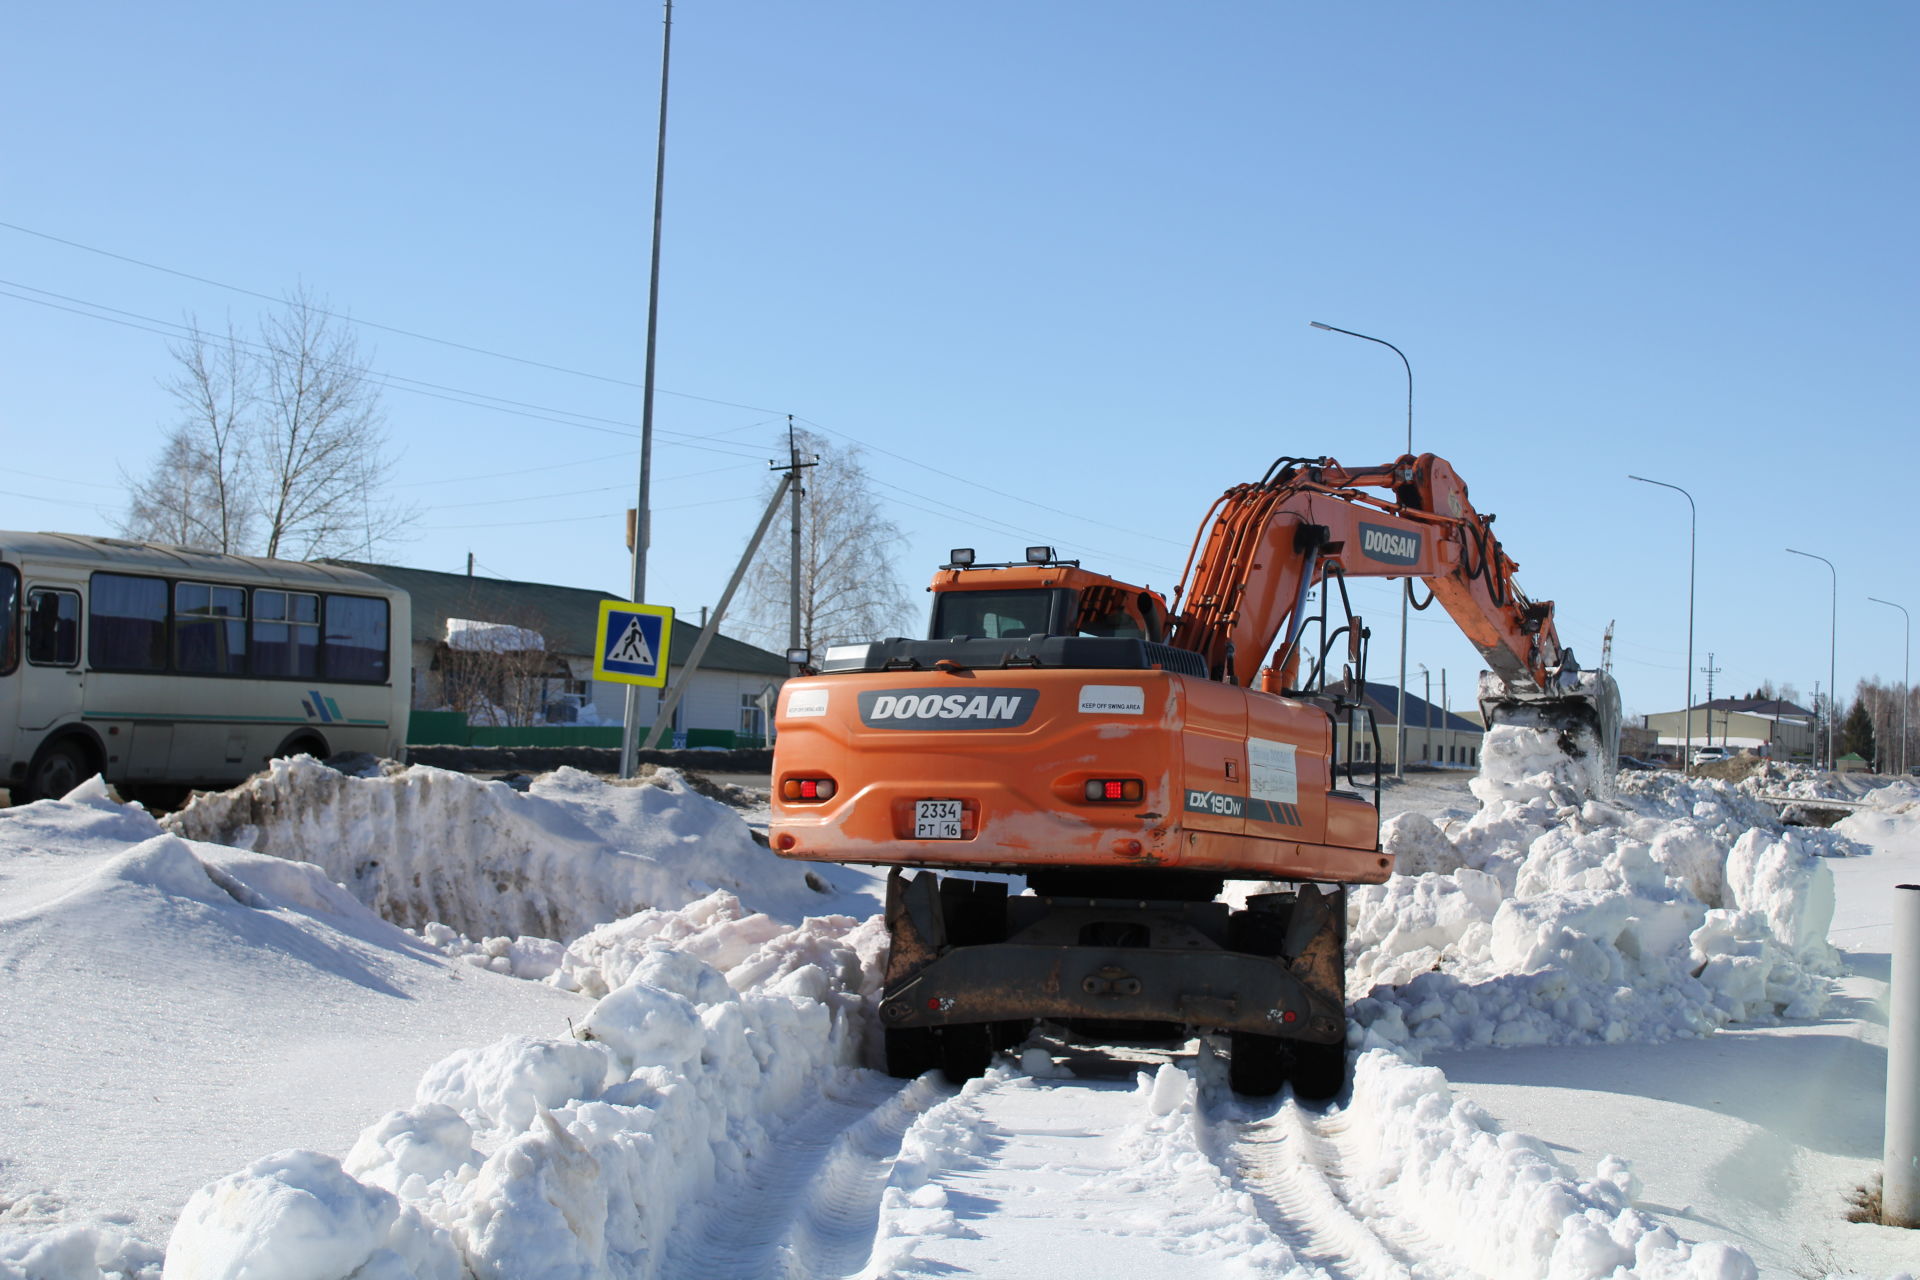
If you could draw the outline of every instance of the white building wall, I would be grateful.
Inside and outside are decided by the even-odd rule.
[[[778,687],[782,678],[755,674],[703,670],[698,672],[680,706],[679,721],[682,728],[739,730],[742,696],[756,695],[769,684]],[[592,686],[593,703],[603,723],[618,724],[625,722],[625,685],[611,682],[595,682]],[[640,703],[641,724],[650,725],[660,704],[659,690],[642,688]]]

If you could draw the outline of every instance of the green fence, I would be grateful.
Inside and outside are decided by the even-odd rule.
[[[500,726],[470,725],[464,712],[418,710],[411,712],[407,740],[410,746],[524,747],[577,747],[618,749],[622,744],[622,727],[617,725],[568,725]],[[720,729],[689,729],[683,735],[686,748],[749,749],[765,747],[763,738]]]

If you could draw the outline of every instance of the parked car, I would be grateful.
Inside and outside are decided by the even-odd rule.
[[[1659,763],[1637,757],[1623,754],[1618,757],[1618,768],[1625,771],[1654,771],[1663,767]]]
[[[1691,760],[1696,764],[1724,761],[1733,758],[1734,753],[1725,746],[1703,746],[1693,749]]]

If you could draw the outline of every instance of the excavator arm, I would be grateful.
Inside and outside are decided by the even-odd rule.
[[[1261,482],[1233,487],[1218,500],[1197,534],[1179,590],[1170,643],[1201,654],[1212,676],[1246,686],[1290,683],[1309,591],[1330,575],[1421,578],[1508,689],[1547,695],[1568,686],[1579,669],[1557,636],[1551,601],[1529,601],[1514,580],[1515,565],[1492,532],[1493,516],[1480,514],[1468,502],[1467,487],[1447,461],[1431,454],[1403,456],[1389,465],[1351,470],[1330,459],[1280,459]]]

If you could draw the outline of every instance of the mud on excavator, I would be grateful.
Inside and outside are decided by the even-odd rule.
[[[975,1076],[1041,1018],[1113,1033],[1225,1032],[1232,1086],[1244,1093],[1331,1097],[1345,1085],[1345,885],[1384,882],[1393,868],[1379,841],[1380,738],[1364,700],[1369,631],[1351,609],[1346,578],[1420,579],[1488,662],[1480,687],[1489,725],[1511,719],[1558,730],[1569,753],[1598,752],[1610,777],[1618,733],[1618,698],[1610,676],[1581,670],[1556,635],[1552,602],[1528,600],[1513,580],[1515,567],[1448,462],[1430,453],[1353,471],[1328,458],[1279,458],[1259,482],[1230,488],[1203,520],[1173,601],[1029,547],[1025,563],[981,564],[961,550],[935,575],[929,637],[835,646],[780,691],[770,844],[781,857],[891,866],[885,908],[890,947],[880,1008],[889,1072],[911,1077],[938,1066],[956,1080]],[[1235,910],[1217,900],[1227,879],[1279,882]],[[1023,875],[1028,892],[1010,897],[1006,881],[953,874],[970,871]]]

